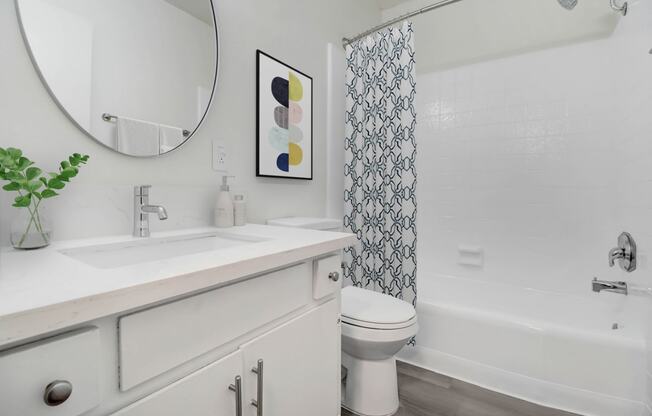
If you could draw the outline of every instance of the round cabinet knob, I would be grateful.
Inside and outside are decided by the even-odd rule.
[[[338,272],[330,272],[328,276],[331,281],[335,282],[339,281],[340,275]]]
[[[57,406],[63,403],[70,397],[73,388],[71,383],[69,381],[61,380],[55,380],[46,386],[44,394],[44,400],[45,404],[52,407]]]

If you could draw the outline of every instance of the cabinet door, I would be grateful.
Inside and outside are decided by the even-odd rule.
[[[242,374],[242,355],[239,351],[203,368],[157,392],[113,414],[113,416],[206,416],[236,416],[236,392],[229,390],[229,385],[234,383],[235,377]]]
[[[255,416],[257,410],[250,401],[258,398],[258,388],[262,388],[263,397],[262,412],[263,416],[335,416],[339,414],[340,362],[339,338],[340,334],[338,303],[333,300],[289,322],[242,346],[245,366],[245,416]],[[251,371],[262,360],[263,368],[262,387],[258,385],[257,375]]]

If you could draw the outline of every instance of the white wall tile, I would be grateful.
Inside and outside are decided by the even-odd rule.
[[[609,38],[419,75],[418,81],[419,201],[420,252],[437,253],[431,256],[420,255],[421,275],[447,274],[591,296],[589,282],[594,275],[607,279],[626,278],[631,281],[647,283],[644,269],[627,276],[606,266],[606,252],[615,245],[617,235],[626,228],[644,246],[652,246],[647,234],[652,228],[652,219],[645,220],[652,207],[652,166],[652,124],[646,110],[652,102],[652,83],[648,80],[652,67],[652,57],[647,52],[652,45],[651,30],[640,30],[651,21],[649,6],[636,3],[613,35]],[[457,264],[456,248],[460,243],[484,246],[486,259],[483,271]]]

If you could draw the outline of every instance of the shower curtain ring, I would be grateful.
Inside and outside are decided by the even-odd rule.
[[[628,2],[626,1],[621,5],[623,6],[618,6],[617,1],[618,0],[610,0],[610,4],[612,9],[618,12],[622,13],[623,16],[626,16],[628,11]]]

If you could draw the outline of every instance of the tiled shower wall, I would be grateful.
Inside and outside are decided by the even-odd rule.
[[[625,278],[631,282],[652,285],[646,254],[652,249],[652,57],[651,6],[635,1],[628,16],[622,19],[614,34],[606,39],[555,48],[418,76],[419,262],[420,296],[427,298],[434,279],[441,274],[589,296],[591,278],[618,279],[625,277],[621,271],[607,267],[607,255],[622,230],[630,231],[639,243],[642,256],[640,269]],[[482,252],[481,256],[469,258],[460,253],[460,247]]]

